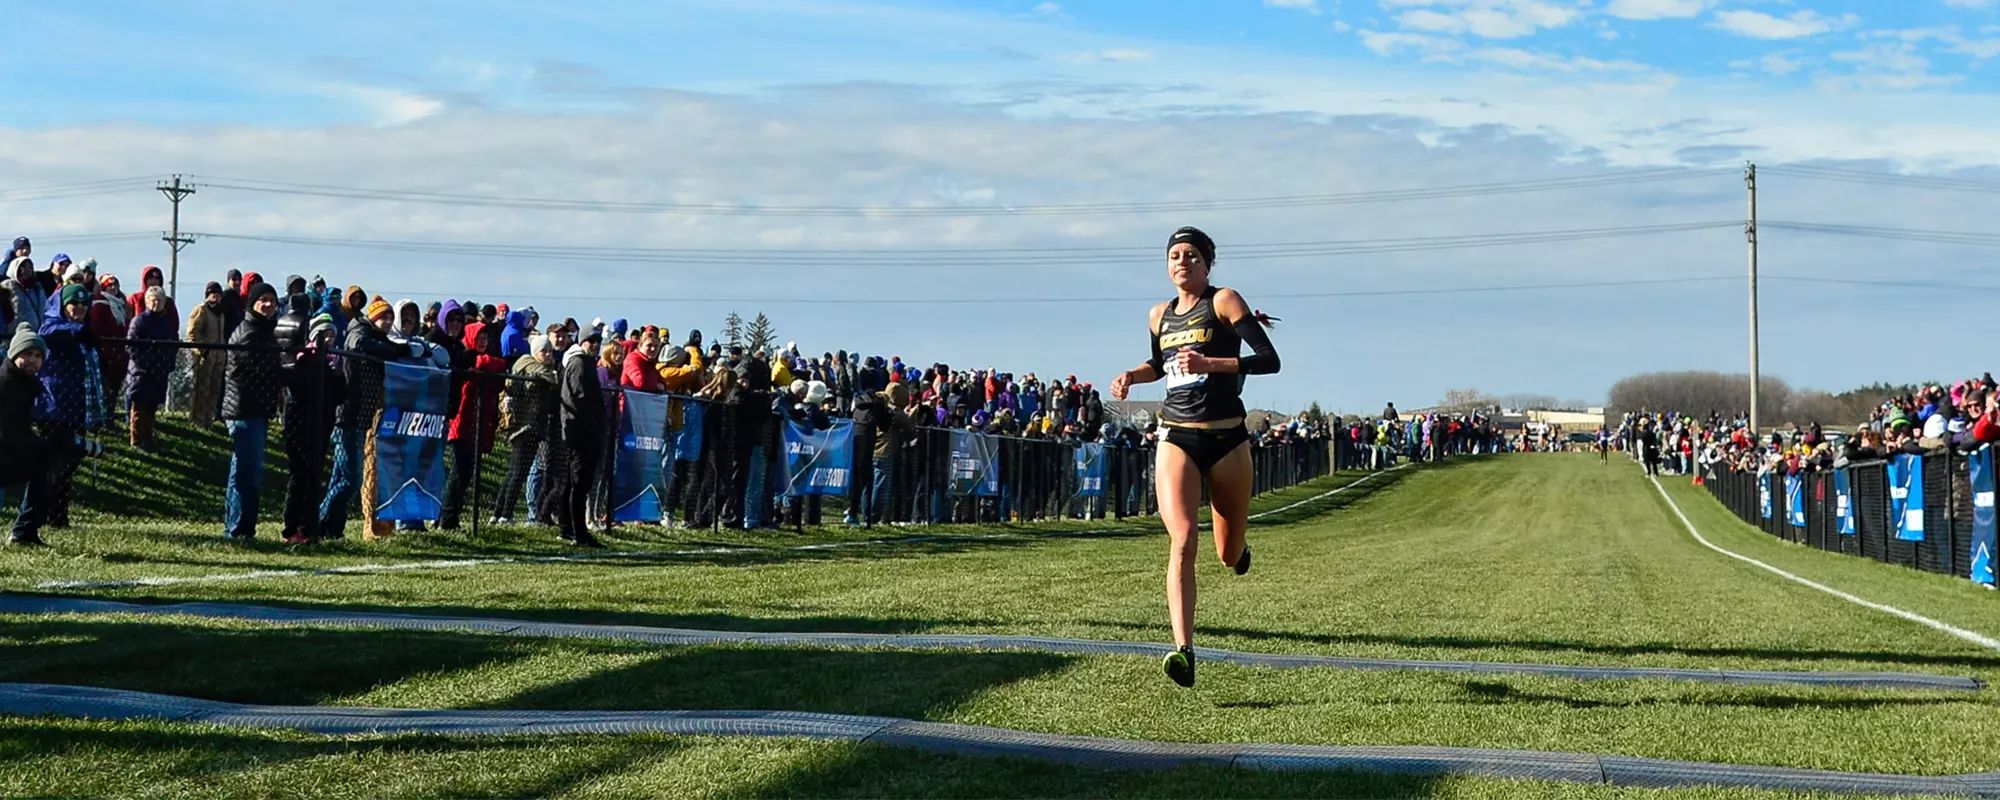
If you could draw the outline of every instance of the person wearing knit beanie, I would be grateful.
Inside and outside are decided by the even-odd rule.
[[[60,300],[60,305],[65,308],[74,303],[87,305],[90,301],[89,292],[82,284],[67,284],[61,289]]]
[[[393,307],[385,300],[378,296],[366,305],[364,313],[366,319],[373,320],[383,316],[387,316],[393,313]]]
[[[38,352],[45,355],[48,347],[42,337],[29,328],[23,326],[17,329],[10,341],[7,353],[7,358],[10,362],[27,352]]]
[[[331,315],[326,313],[320,313],[311,319],[308,326],[307,342],[316,345],[322,333],[331,335],[336,331],[335,322]]]
[[[277,288],[269,283],[259,281],[247,289],[244,295],[246,306],[254,305],[262,295],[268,294],[274,297],[278,294]]]

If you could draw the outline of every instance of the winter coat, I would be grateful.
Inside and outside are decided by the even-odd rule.
[[[31,274],[25,282],[11,277],[0,284],[8,292],[10,299],[10,330],[17,329],[20,324],[25,323],[39,332],[43,319],[48,295],[41,291]]]
[[[276,331],[276,318],[260,316],[253,312],[247,316],[231,337],[230,344],[258,348],[254,350],[230,350],[224,380],[221,418],[225,420],[268,420],[277,416],[285,381]]]
[[[510,361],[531,354],[528,338],[533,333],[528,327],[526,311],[511,311],[507,316],[505,329],[502,333],[500,341],[501,347],[501,357]]]
[[[648,357],[642,352],[635,350],[626,356],[620,379],[620,385],[625,388],[631,388],[646,392],[658,394],[666,392],[666,388],[655,359]]]
[[[31,424],[34,407],[43,393],[43,386],[36,377],[10,364],[0,365],[0,459],[9,464],[15,464],[41,453],[45,447],[44,441],[36,433]],[[1,466],[0,472],[12,472]]]
[[[286,442],[292,444],[324,442],[337,423],[338,410],[346,395],[346,382],[330,355],[308,349],[283,368],[283,380],[288,399],[284,411],[284,436]],[[317,418],[309,417],[316,408]]]
[[[499,397],[506,381],[498,378],[475,374],[466,378],[455,400],[449,435],[450,440],[457,441],[474,432],[473,424],[476,418],[478,424],[476,444],[480,455],[492,452],[500,422]],[[499,374],[507,372],[507,363],[499,357],[481,353],[473,356],[473,373]]]
[[[176,363],[177,348],[166,346],[131,346],[126,376],[126,393],[131,405],[156,407],[165,403],[168,390],[168,381]],[[178,332],[174,320],[165,313],[143,312],[130,322],[124,337],[131,340],[176,341]]]
[[[531,355],[516,360],[512,372],[517,376],[535,379],[508,381],[506,389],[509,404],[507,433],[510,441],[530,432],[545,437],[552,428],[552,415],[556,407],[557,382],[559,378],[556,369],[545,365]]]
[[[343,349],[368,358],[345,356],[341,358],[341,366],[348,393],[337,415],[337,425],[349,429],[365,429],[372,425],[374,415],[381,410],[384,400],[385,379],[383,361],[399,360],[409,355],[409,348],[392,343],[385,334],[373,325],[361,320],[350,325]]]
[[[43,322],[39,331],[48,349],[39,378],[46,392],[36,401],[35,420],[65,423],[93,429],[107,421],[97,339],[83,322],[74,322],[63,316],[58,295],[49,299],[43,311]]]
[[[86,321],[90,330],[99,340],[128,338],[130,315],[124,296],[103,290],[93,299]],[[102,375],[112,379],[113,384],[127,375],[131,349],[125,345],[104,345],[100,349]]]
[[[190,416],[197,425],[212,422],[219,407],[223,371],[226,364],[226,355],[222,351],[198,348],[190,350],[192,374],[190,408]],[[224,341],[224,321],[219,311],[211,310],[205,303],[196,307],[188,322],[186,338],[190,343],[219,344]]]
[[[245,315],[245,300],[239,291],[230,291],[226,286],[220,296],[220,309],[225,339],[234,335],[235,331],[242,321]],[[249,283],[245,282],[242,288],[248,288]]]
[[[152,285],[149,281],[159,279],[165,292],[164,275],[160,267],[148,265],[142,271],[141,280],[136,290],[124,298],[128,319],[137,317],[143,310],[146,288]],[[175,321],[177,326],[180,318],[175,300],[166,296],[164,311],[169,318]]]
[[[595,448],[605,435],[607,423],[604,413],[604,391],[599,379],[596,360],[580,348],[573,348],[563,360],[559,398],[558,430],[561,441],[574,447]]]

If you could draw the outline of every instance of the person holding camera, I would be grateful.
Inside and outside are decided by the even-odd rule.
[[[47,348],[43,339],[23,323],[10,340],[5,364],[0,366],[0,487],[26,486],[25,496],[8,540],[10,545],[30,547],[47,546],[38,534],[45,521],[49,498],[50,457],[56,448],[34,430],[31,420],[37,400],[43,393],[38,373],[43,369]]]

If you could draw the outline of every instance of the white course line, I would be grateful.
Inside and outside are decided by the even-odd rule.
[[[1755,566],[1790,580],[1855,604],[1917,623],[1989,649],[2000,651],[2000,641],[1975,632],[1956,627],[1940,621],[1884,604],[1873,602],[1819,583],[1755,559],[1721,548],[1703,537],[1656,478],[1648,475],[1649,479],[1687,530],[1699,543],[1721,554]]]
[[[565,555],[438,560],[386,564],[374,563],[329,568],[269,570],[189,576],[169,576],[97,581],[89,580],[56,580],[37,584],[34,589],[46,591],[130,588],[316,576],[366,574],[399,571],[461,568],[501,564],[582,562],[606,559],[746,554],[764,552],[804,552],[868,546],[1017,538],[1022,535],[1060,537],[1068,532],[1047,534],[961,534],[861,540],[781,547],[717,547],[675,550],[627,551]],[[1384,471],[1370,473],[1357,480],[1307,499],[1276,509],[1250,515],[1248,519],[1255,520],[1324,500],[1367,482],[1376,476],[1403,469],[1408,463]],[[1137,532],[1138,528],[1085,529],[1074,533],[1098,535]]]

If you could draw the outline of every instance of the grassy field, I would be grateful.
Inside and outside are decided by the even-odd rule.
[[[1941,693],[1251,668],[1204,664],[1193,692],[1170,685],[1153,660],[1114,656],[757,647],[683,647],[426,632],[289,628],[175,618],[0,616],[0,680],[85,684],[252,702],[460,708],[749,708],[872,714],[1077,734],[1180,741],[1464,745],[1919,774],[2000,770],[1993,739],[1997,692]],[[1252,529],[1257,569],[1241,579],[1204,560],[1198,645],[1270,652],[1587,664],[1936,672],[2000,680],[2000,654],[1774,577],[1697,545],[1635,467],[1585,456],[1518,455],[1394,473],[1322,502],[1273,515]],[[898,632],[996,632],[1164,642],[1163,535],[1141,522],[771,535],[629,529],[613,539],[622,551],[753,545],[743,551],[94,589],[88,595],[140,601],[222,600],[280,605],[729,629]],[[1226,795],[1642,796],[1644,792],[1486,780],[1240,772],[1110,773],[1018,762],[932,757],[849,744],[644,737],[458,741],[424,737],[330,738],[201,728],[0,718],[0,794],[431,796],[550,794],[1211,796]],[[349,543],[317,551],[220,545],[207,528],[121,522],[56,535],[51,552],[0,552],[0,587],[20,592],[56,580],[202,575],[560,552],[545,532],[509,529],[479,539],[429,534],[383,544]],[[1669,490],[1710,541],[1860,595],[1988,634],[2000,633],[2000,598],[1964,582],[1786,545],[1737,522],[1699,491],[1676,483]],[[941,533],[962,538],[801,551],[794,545]],[[1347,474],[1257,501],[1272,510],[1361,477]],[[1672,797],[1765,795],[1679,790]]]

